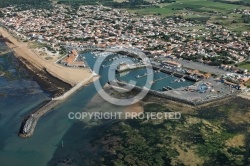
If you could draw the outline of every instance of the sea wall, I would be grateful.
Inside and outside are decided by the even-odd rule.
[[[52,110],[55,107],[59,104],[63,102],[64,100],[75,92],[79,89],[97,76],[98,75],[92,74],[91,76],[82,81],[65,93],[59,97],[53,98],[45,104],[40,108],[36,110],[31,114],[25,117],[23,121],[19,132],[19,136],[23,138],[27,138],[32,136],[34,132],[36,125],[40,117],[41,117]]]
[[[88,82],[92,79],[93,79],[94,75],[92,75],[90,76],[84,80],[79,83],[68,91],[62,95],[58,97],[54,98],[51,99],[53,100],[63,100],[70,96],[72,94]]]
[[[142,65],[138,64],[139,65],[132,65],[124,67],[120,69],[116,69],[116,71],[120,73],[131,70],[136,69],[147,67],[146,65]]]
[[[23,138],[31,137],[33,134],[37,123],[40,117],[51,111],[52,109],[60,103],[60,101],[54,101],[52,100],[50,101],[37,110],[35,111],[31,114],[25,117],[21,125],[20,131],[19,132],[19,136]]]
[[[193,101],[176,97],[165,94],[158,91],[150,90],[149,89],[148,94],[149,94],[154,96],[171,100],[186,104],[194,106],[198,106],[204,104],[216,101],[228,98],[234,97],[238,94],[242,92],[241,91],[237,91],[229,95],[226,95],[215,98],[211,98],[206,100]],[[132,86],[133,88],[133,90],[138,91],[146,90],[141,87],[136,86],[128,84],[128,83],[118,80],[113,80],[115,81],[111,81],[108,83],[112,86],[116,86],[116,82],[119,85],[123,86],[127,86],[127,87],[129,90]]]

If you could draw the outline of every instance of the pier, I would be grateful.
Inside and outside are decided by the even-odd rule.
[[[153,73],[149,73],[147,74],[146,72],[145,74],[136,76],[137,79],[145,77],[151,75],[153,75]]]
[[[165,79],[171,76],[169,76],[168,74],[168,76],[157,79],[149,83],[151,85],[158,81]]]
[[[223,96],[214,96],[210,98],[195,100],[189,100],[188,98],[186,99],[179,97],[174,96],[166,93],[153,90],[149,90],[148,93],[149,94],[158,97],[168,99],[174,101],[175,101],[186,104],[194,106],[199,106],[208,103],[224,99],[229,98],[235,97],[236,95],[241,93],[241,91],[235,91],[234,93],[222,95]],[[129,89],[132,87],[134,91],[141,91],[146,89],[143,87],[135,86],[119,80],[114,80],[109,82],[109,84],[112,86],[117,86],[117,84],[125,87],[125,86]],[[166,89],[165,90],[173,92],[173,88],[169,86],[164,88]]]
[[[163,86],[162,91],[167,91],[175,89],[169,86],[166,87],[164,87]]]
[[[93,79],[97,76],[94,72],[91,76],[82,81],[65,93],[59,97],[53,98],[41,107],[38,109],[34,111],[29,115],[25,117],[21,125],[18,136],[19,135],[22,138],[27,138],[32,136],[35,130],[36,125],[38,121],[40,118],[41,117],[48,113],[55,107],[59,104],[61,103],[68,97],[78,90],[84,85]]]
[[[119,68],[115,70],[120,73],[121,72],[122,72],[135,69],[147,67],[147,65],[141,64],[137,63],[139,64],[131,64],[133,65],[126,64],[122,65],[122,64],[118,67]]]
[[[137,65],[139,66],[134,65],[133,67],[125,66],[124,66],[120,69],[115,70],[118,72],[124,72],[130,70],[146,67],[149,67],[155,70],[171,75],[181,78],[184,78],[191,81],[197,82],[201,80],[200,78],[196,78],[181,72],[171,70],[162,68],[162,67],[154,65],[149,66],[145,61],[143,65]],[[96,50],[103,51],[112,52],[115,54],[123,55],[141,60],[138,56],[139,55],[144,55],[146,54],[141,51],[132,49],[118,48],[111,48],[101,49],[95,48]],[[140,75],[139,78],[141,77]],[[104,67],[106,67],[105,65]]]
[[[196,82],[200,81],[200,79],[198,78],[193,77],[186,74],[175,71],[170,70],[166,69],[164,69],[160,67],[154,65],[152,66],[154,70],[158,70],[164,73],[173,75],[174,76],[181,78],[184,78],[188,80]]]
[[[32,113],[32,114],[25,117],[23,121],[19,132],[19,136],[23,138],[31,137],[33,134],[37,123],[40,117],[49,112],[56,106],[61,102],[57,101],[54,101],[52,100],[50,101],[40,108]]]

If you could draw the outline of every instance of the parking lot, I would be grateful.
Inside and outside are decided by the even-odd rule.
[[[216,98],[220,98],[237,92],[239,91],[235,89],[216,80],[215,78],[211,77],[207,79],[206,79],[203,81],[198,82],[193,85],[188,87],[184,87],[177,89],[164,92],[163,93],[167,95],[185,100],[195,102],[204,101],[208,101]],[[201,84],[207,84],[208,86],[208,91],[207,89],[204,93],[198,90]]]
[[[218,75],[223,75],[227,73],[227,71],[221,69],[215,66],[211,66],[197,62],[190,61],[181,59],[175,59],[172,61],[175,61],[183,65],[184,68],[188,68],[198,70],[204,72],[210,73]],[[160,57],[159,60],[172,60],[171,58]]]

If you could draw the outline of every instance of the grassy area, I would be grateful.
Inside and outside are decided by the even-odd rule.
[[[155,7],[150,7],[142,9],[131,10],[131,9],[128,11],[135,13],[137,13],[143,15],[147,14],[148,15],[158,14],[163,15],[177,14],[180,12],[176,11],[176,12],[169,8],[163,7],[165,8]]]
[[[46,45],[41,43],[35,42],[31,42],[28,44],[29,48],[33,49],[46,47]]]
[[[250,72],[250,63],[249,62],[245,62],[240,64],[237,66],[241,68],[248,69]]]
[[[250,27],[250,26],[244,23],[242,19],[240,14],[236,14],[232,13],[234,9],[250,9],[250,7],[234,4],[230,4],[219,2],[215,2],[207,0],[176,0],[176,2],[172,3],[158,4],[160,5],[139,9],[129,10],[130,12],[137,13],[143,15],[147,14],[148,15],[153,15],[153,14],[165,16],[180,15],[181,15],[185,18],[192,20],[198,20],[204,21],[208,20],[211,22],[215,23],[215,22],[226,27],[231,30],[237,32],[248,31]]]
[[[223,13],[229,12],[230,10],[243,8],[247,8],[247,7],[239,5],[216,2],[205,0],[177,0],[176,2],[172,3],[161,4],[160,3],[159,8],[155,7],[135,10],[139,13],[157,13],[161,14],[166,15],[174,13],[179,13],[180,15],[183,11],[187,10],[195,12],[204,12],[215,11]]]
[[[179,120],[155,120],[137,119],[120,121],[110,125],[104,133],[100,133],[90,141],[93,147],[102,147],[103,152],[102,159],[96,159],[95,162],[105,165],[246,165],[250,159],[248,154],[249,144],[248,134],[249,128],[249,118],[247,117],[249,102],[239,99],[233,99],[235,102],[229,102],[209,108],[204,108],[186,113],[182,112],[182,118]],[[144,105],[144,112],[154,112],[178,111],[183,110],[177,106],[174,110],[171,105],[163,105],[156,103],[149,103]]]
[[[245,85],[249,88],[250,88],[250,80],[246,82]]]

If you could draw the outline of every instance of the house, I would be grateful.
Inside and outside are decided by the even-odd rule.
[[[79,56],[77,51],[76,50],[72,50],[68,55],[69,56],[67,56],[60,61],[60,63],[66,66],[71,67],[86,67],[85,63],[83,62],[85,61],[77,61],[78,56]]]
[[[182,64],[178,63],[174,61],[171,61],[167,60],[162,62],[164,65],[168,65],[174,67],[182,67]]]

